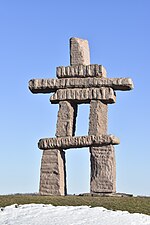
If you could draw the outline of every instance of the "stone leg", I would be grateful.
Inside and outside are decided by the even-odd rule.
[[[107,124],[108,124],[107,120],[108,120],[107,116],[108,108],[107,104],[102,103],[100,100],[91,100],[90,104],[90,108],[89,125],[89,130],[88,135],[96,135],[107,134]]]
[[[67,192],[66,187],[66,174],[65,157],[65,153],[63,150],[55,149],[53,150],[44,150],[43,153],[41,165],[40,186],[40,194],[43,195],[66,195]],[[67,101],[63,101],[59,103],[59,109],[57,122],[56,131],[56,137],[60,137],[73,136],[73,135],[75,131],[75,123],[77,111],[77,109],[76,105],[72,105],[68,102]]]
[[[65,152],[57,149],[53,149],[55,150],[44,150],[43,153],[41,165],[40,185],[40,194],[43,195],[66,195],[66,183],[65,176],[66,178],[65,161]]]
[[[93,147],[90,149],[91,153],[91,172],[90,191],[92,193],[109,193],[116,192],[116,173],[115,154],[113,145],[106,145],[108,146],[97,147]]]
[[[115,157],[114,148],[111,144],[107,146],[99,147],[92,147],[90,148],[91,170],[91,174],[90,189],[91,193],[93,192],[100,193],[111,192],[115,192],[116,190],[116,186],[115,188],[116,182],[116,177],[115,173],[116,169],[115,164]],[[98,100],[92,100],[90,104],[90,112],[89,131],[89,135],[96,135],[107,134],[107,119],[108,121],[107,114],[108,108],[107,104],[105,104]]]
[[[59,104],[59,109],[57,122],[56,131],[56,137],[63,137],[70,136],[74,136],[75,130],[76,119],[77,113],[77,106],[76,104],[72,104],[67,101],[61,101]]]

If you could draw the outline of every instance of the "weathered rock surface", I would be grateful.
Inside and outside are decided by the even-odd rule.
[[[89,130],[88,135],[94,135],[107,134],[107,130],[108,118],[107,116],[108,108],[107,104],[104,103],[98,100],[92,100],[90,103],[90,108],[89,125]]]
[[[35,94],[38,93],[49,93],[54,92],[59,89],[74,88],[94,88],[109,87],[115,90],[120,90],[125,91],[133,89],[134,86],[131,78],[102,78],[95,77],[91,78],[72,78],[52,79],[33,79],[29,81],[29,88],[31,92]]]
[[[73,136],[75,132],[75,128],[77,112],[77,106],[76,104],[72,104],[66,101],[60,101],[59,105],[59,109],[57,122],[56,131],[56,137],[62,137],[69,136]]]
[[[71,66],[76,65],[82,64],[85,65],[89,65],[90,63],[90,56],[89,45],[87,40],[85,40],[78,38],[71,38],[70,41],[70,64]]]
[[[40,189],[39,191],[41,195],[66,195],[66,179],[65,160],[65,153],[63,150],[61,151],[58,149],[54,149],[52,150],[44,150],[43,153],[41,164],[40,183]]]
[[[104,193],[108,192],[109,193],[116,192],[116,170],[115,155],[114,148],[112,145],[109,145],[105,146],[97,147],[93,147],[90,149],[91,155],[91,172],[90,191],[92,193]]]
[[[74,102],[79,104],[86,103],[90,103],[90,100],[95,100],[93,99],[101,100],[106,103],[115,103],[116,99],[116,96],[112,88],[107,88],[104,87],[100,88],[88,88],[78,89],[80,88],[72,89],[63,89],[57,90],[55,94],[52,95],[50,99],[51,103],[55,103],[55,104],[59,102],[59,101],[63,101],[67,100],[70,101],[70,100],[74,101]]]
[[[116,173],[115,160],[115,156],[114,147],[111,145],[102,145],[104,146],[92,147],[90,149],[91,172],[90,187],[90,192],[93,193],[108,193],[116,192]],[[92,100],[90,104],[90,108],[89,135],[94,135],[107,134],[107,114],[108,106],[100,101],[94,100]]]
[[[59,78],[70,78],[75,77],[79,78],[90,77],[106,77],[106,68],[105,70],[104,66],[96,64],[93,64],[89,65],[79,65],[71,66],[63,67],[65,66],[60,66],[56,68],[56,76]]]
[[[116,99],[114,90],[120,90],[124,91],[133,89],[133,83],[131,78],[106,78],[106,71],[104,67],[96,64],[90,65],[90,55],[88,41],[77,38],[70,38],[70,66],[64,67],[65,66],[57,67],[56,74],[59,79],[33,79],[29,81],[29,88],[32,93],[50,93],[55,92],[50,99],[51,103],[59,103],[59,108],[56,132],[56,138],[47,138],[39,140],[38,147],[43,150],[43,153],[41,166],[40,185],[40,195],[64,195],[67,193],[66,184],[65,149],[74,148],[90,147],[91,165],[91,173],[90,190],[92,194],[99,193],[103,194],[110,193],[114,193],[116,190],[116,170],[114,149],[113,145],[119,144],[119,139],[112,135],[107,135],[107,103],[114,103]],[[89,136],[85,136],[75,137],[75,128],[77,112],[77,104],[90,103],[89,132]]]
[[[56,149],[54,148],[63,149],[78,148],[87,147],[91,147],[91,146],[95,147],[103,145],[108,145],[110,144],[115,145],[120,143],[119,139],[113,135],[102,135],[96,136],[93,135],[89,136],[80,136],[70,137],[52,138],[48,138],[40,139],[38,145],[39,149],[45,149],[43,150],[50,149]]]
[[[40,194],[43,195],[66,195],[67,191],[66,184],[66,168],[65,153],[62,149],[60,152],[60,150],[56,148],[52,150],[45,150],[44,148],[41,164],[40,186]],[[76,105],[72,105],[68,102],[64,101],[59,103],[59,108],[57,120],[56,133],[56,137],[61,137],[72,136],[75,131],[75,123],[77,112],[77,107]]]

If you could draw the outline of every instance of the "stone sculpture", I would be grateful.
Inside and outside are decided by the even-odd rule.
[[[133,89],[133,81],[129,78],[106,78],[106,69],[101,65],[94,64],[90,66],[90,55],[88,41],[77,38],[70,38],[70,66],[65,67],[63,66],[57,67],[56,72],[57,79],[33,79],[29,81],[29,88],[32,93],[54,93],[50,98],[50,102],[53,104],[59,104],[59,109],[56,130],[56,138],[47,138],[39,140],[38,147],[43,150],[40,179],[40,195],[67,195],[66,186],[65,150],[71,148],[75,148],[90,147],[91,170],[90,191],[92,193],[116,193],[116,171],[114,145],[119,144],[119,139],[112,135],[107,135],[107,118],[108,104],[115,103],[116,99],[115,89],[125,91]],[[75,137],[75,131],[76,121],[78,104],[83,104],[85,103],[90,104],[89,129],[88,136]]]

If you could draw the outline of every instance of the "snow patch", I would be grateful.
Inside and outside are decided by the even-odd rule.
[[[125,211],[114,211],[108,210],[102,207],[96,207],[92,208],[88,206],[58,206],[56,207],[51,205],[39,204],[33,204],[19,205],[15,204],[15,205],[8,206],[4,208],[1,208],[0,213],[0,225],[29,225],[27,224],[34,225],[111,225],[150,225],[150,216],[142,214],[137,213],[131,214]]]

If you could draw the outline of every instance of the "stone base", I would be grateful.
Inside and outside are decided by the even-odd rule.
[[[115,154],[113,145],[107,145],[109,146],[96,147],[92,147],[90,148],[91,158],[91,173],[90,192],[93,193],[115,193],[116,191],[116,173]]]
[[[121,193],[81,193],[83,194],[79,194],[79,196],[84,196],[99,197],[133,197],[133,194]]]
[[[39,189],[40,195],[66,195],[66,180],[65,161],[65,153],[66,152],[55,149],[53,150],[49,150],[45,151],[44,149],[43,153],[41,165],[40,184],[40,191]]]

